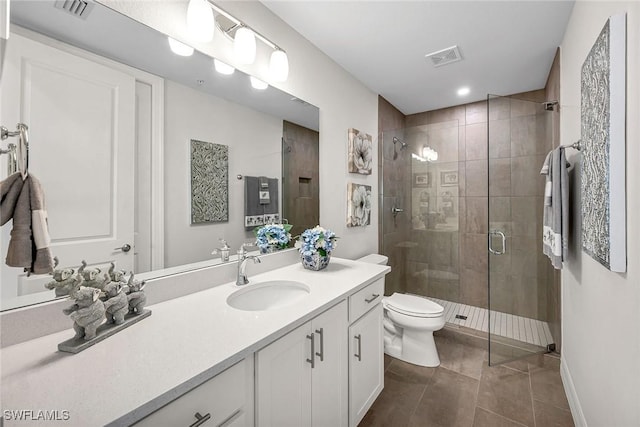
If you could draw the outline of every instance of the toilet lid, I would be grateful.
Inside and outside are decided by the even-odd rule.
[[[443,313],[444,308],[438,304],[426,298],[417,295],[407,294],[396,293],[384,299],[387,307],[395,311],[409,315],[420,317],[434,317]]]

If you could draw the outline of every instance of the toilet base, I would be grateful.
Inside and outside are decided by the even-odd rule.
[[[400,336],[393,336],[385,331],[384,344],[384,350],[385,354],[403,361],[413,364],[426,367],[436,367],[440,365],[440,361],[434,339],[432,331],[425,331],[410,333],[404,333]]]

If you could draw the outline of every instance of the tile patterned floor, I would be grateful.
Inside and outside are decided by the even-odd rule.
[[[360,427],[518,427],[570,427],[574,426],[559,372],[559,358],[549,355],[538,355],[499,366],[489,367],[487,361],[487,351],[455,336],[435,336],[442,364],[437,368],[426,368],[409,364],[385,355],[385,388],[362,421]]]
[[[495,311],[491,310],[490,315],[487,309],[462,304],[434,298],[429,298],[444,307],[445,311],[445,321],[449,323],[485,332],[489,331],[489,320],[491,320],[490,330],[492,334],[539,346],[545,347],[554,342],[547,322]],[[459,319],[455,317],[458,314],[468,317],[465,319]]]

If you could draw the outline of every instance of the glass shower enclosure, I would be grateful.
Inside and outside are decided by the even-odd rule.
[[[553,341],[547,322],[549,310],[546,286],[555,273],[542,253],[542,221],[544,182],[539,170],[551,146],[549,114],[541,103],[509,97],[489,96],[486,103],[457,107],[453,114],[429,114],[423,124],[395,130],[383,132],[381,151],[381,252],[388,256],[392,271],[387,277],[385,294],[400,292],[414,294],[432,299],[444,307],[447,326],[460,332],[487,338],[491,365],[546,351]]]

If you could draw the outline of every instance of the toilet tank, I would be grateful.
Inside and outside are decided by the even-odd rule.
[[[387,265],[388,261],[388,257],[384,255],[378,254],[370,254],[355,260],[357,261],[370,263],[375,264],[383,265]]]

